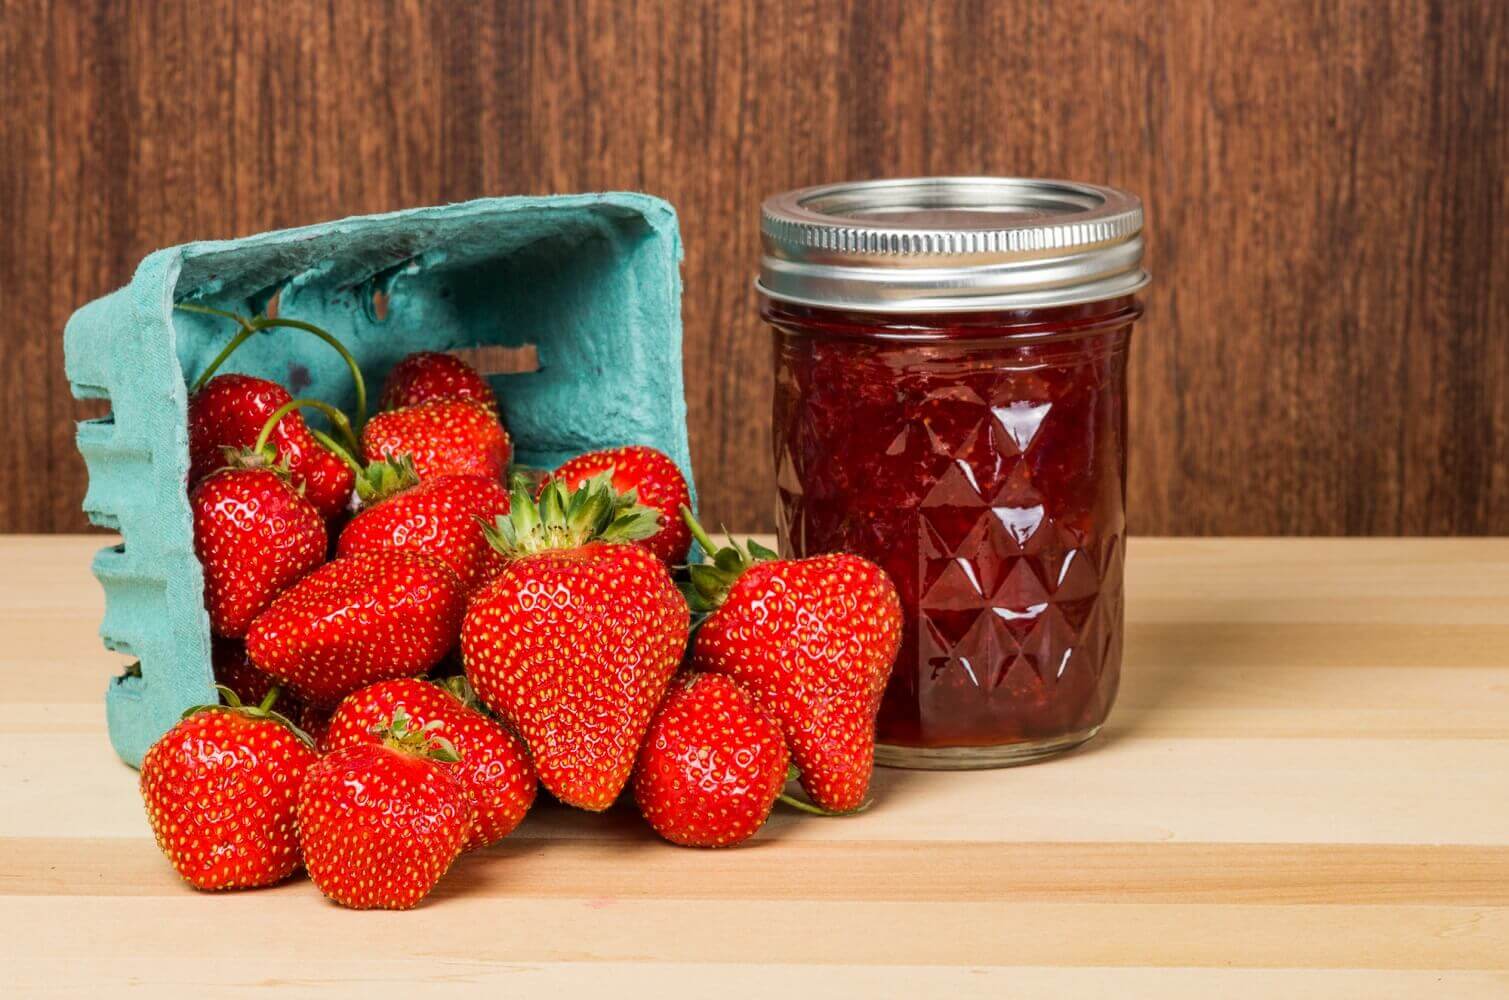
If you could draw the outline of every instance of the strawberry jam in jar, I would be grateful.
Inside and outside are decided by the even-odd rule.
[[[970,769],[1024,763],[1068,750],[1091,738],[1105,721],[1117,691],[1122,650],[1128,346],[1143,286],[1141,204],[1132,195],[1102,187],[1047,179],[941,178],[838,184],[790,192],[767,200],[763,208],[762,313],[775,330],[774,445],[782,554],[803,556],[842,549],[884,566],[898,587],[904,608],[904,640],[879,715],[877,762],[897,766]]]

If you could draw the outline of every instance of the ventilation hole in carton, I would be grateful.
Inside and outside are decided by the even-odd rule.
[[[373,274],[359,285],[357,296],[370,322],[384,322],[390,314],[395,285],[401,277],[418,273],[422,267],[429,262],[424,254],[402,260]]]
[[[110,684],[112,691],[119,690],[123,693],[141,691],[147,683],[144,677],[142,662],[132,654],[122,654],[116,651],[113,658],[118,664],[111,669]]]
[[[454,349],[447,352],[471,365],[485,376],[539,372],[540,366],[537,348],[533,343],[516,346],[485,345]]]
[[[281,280],[247,297],[245,301],[246,314],[250,316],[260,316],[277,317],[281,296],[286,282]]]
[[[89,398],[75,401],[74,408],[75,419],[82,422],[106,426],[114,424],[113,412],[111,408],[110,400],[106,398]]]
[[[119,516],[112,512],[91,507],[86,503],[84,510],[85,515],[91,525],[107,530],[119,532],[121,526]]]

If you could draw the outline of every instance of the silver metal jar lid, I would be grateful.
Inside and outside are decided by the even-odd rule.
[[[1142,208],[1139,198],[1112,188],[1057,180],[977,177],[951,177],[865,181],[809,187],[772,196],[762,205],[762,261],[758,289],[771,298],[796,304],[884,312],[939,312],[1051,307],[1102,300],[1135,292],[1149,282],[1143,269]]]

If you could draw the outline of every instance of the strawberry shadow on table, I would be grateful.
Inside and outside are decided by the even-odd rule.
[[[926,780],[927,772],[877,768],[872,786],[875,803],[870,810],[851,817],[813,818],[777,803],[769,821],[754,838],[734,847],[714,850],[679,847],[660,838],[640,816],[630,793],[602,814],[573,809],[542,795],[519,830],[488,848],[464,854],[421,906],[442,905],[452,898],[495,896],[583,899],[594,910],[632,899],[712,897],[727,891],[729,880],[776,878],[768,852],[797,843],[819,851],[825,844],[791,835],[804,824],[864,824],[874,811],[885,810]]]

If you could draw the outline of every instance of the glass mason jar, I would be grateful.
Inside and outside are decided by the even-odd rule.
[[[905,615],[904,640],[879,716],[877,762],[897,766],[968,769],[1024,763],[1070,749],[1092,737],[1105,721],[1116,694],[1122,652],[1128,343],[1147,277],[1142,268],[1142,209],[1137,198],[1113,189],[1044,179],[943,178],[850,183],[798,190],[768,199],[763,208],[762,314],[775,330],[774,442],[782,554],[800,556],[844,549],[883,565],[899,588]]]

